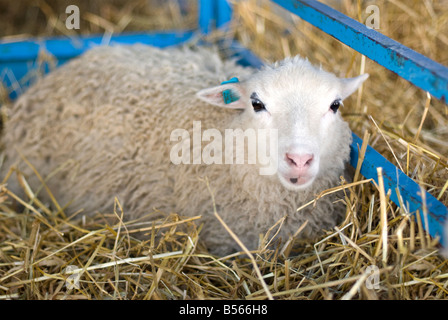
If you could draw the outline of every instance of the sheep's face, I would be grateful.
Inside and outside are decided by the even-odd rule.
[[[248,128],[259,129],[274,129],[277,136],[277,152],[271,152],[270,156],[271,160],[270,165],[275,164],[276,172],[281,183],[290,190],[298,190],[306,188],[311,185],[317,176],[331,170],[339,172],[348,158],[351,135],[347,125],[341,118],[339,110],[343,100],[356,90],[369,75],[364,75],[349,79],[339,79],[334,75],[312,66],[308,61],[297,57],[292,59],[287,59],[255,74],[249,79],[242,82],[225,84],[220,86],[204,90],[198,93],[199,97],[213,104],[231,108],[244,109],[237,117],[236,121],[243,130]],[[226,91],[239,98],[224,102],[222,92]]]

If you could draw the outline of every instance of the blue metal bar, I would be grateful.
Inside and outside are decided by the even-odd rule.
[[[344,43],[359,52],[402,77],[446,103],[448,102],[448,68],[412,50],[374,30],[368,28],[364,25],[321,3],[314,0],[272,0],[276,3]]]
[[[217,18],[216,25],[217,28],[221,28],[226,27],[227,24],[231,21],[232,13],[232,9],[228,1],[226,0],[218,0],[217,5],[217,10],[216,14]]]
[[[401,206],[399,198],[401,196],[404,205],[409,213],[416,213],[418,209],[423,224],[427,221],[429,225],[424,226],[427,232],[434,238],[439,236],[441,245],[446,245],[446,241],[443,227],[448,216],[448,208],[430,194],[425,192],[425,201],[423,201],[422,192],[418,184],[414,181],[370,146],[367,146],[367,148],[360,172],[364,177],[374,179],[378,184],[378,177],[377,168],[382,166],[385,192],[391,191],[390,199],[397,205]],[[353,167],[356,168],[361,147],[363,142],[357,135],[353,134],[353,142],[351,146],[350,162]]]
[[[41,50],[44,50],[56,58],[57,65],[61,65],[68,60],[81,54],[91,48],[102,44],[104,40],[103,36],[84,36],[77,38],[72,38],[60,37],[40,39],[32,39],[24,41],[4,43],[0,42],[0,74],[5,75],[5,70],[9,70],[13,75],[15,79],[20,80],[31,70],[36,69],[37,65],[37,58]],[[166,31],[168,32],[146,33],[135,33],[116,35],[111,37],[109,44],[125,44],[140,43],[162,47],[180,44],[186,41],[192,37],[193,31]],[[10,98],[14,99],[21,93],[19,89],[12,89],[9,93]],[[3,83],[6,88],[10,88],[12,84],[11,80],[8,76],[4,76]],[[29,85],[29,81],[20,84],[25,87]]]
[[[223,28],[230,22],[232,13],[232,8],[227,0],[199,0],[199,28],[202,34],[209,34],[213,29],[218,28]]]
[[[38,39],[39,38],[22,41],[12,42],[0,42],[0,63],[15,61],[22,61],[35,59],[41,49],[45,49],[59,58],[72,58],[95,46],[103,44],[104,40],[104,36],[100,35],[82,36],[77,38],[57,37]],[[186,41],[192,36],[193,32],[189,31],[170,31],[164,32],[160,31],[156,33],[130,33],[117,35],[113,35],[110,40],[109,44],[127,44],[140,43],[162,47],[179,44]]]
[[[199,29],[201,33],[205,34],[209,34],[215,25],[216,24],[215,9],[215,0],[199,0]]]

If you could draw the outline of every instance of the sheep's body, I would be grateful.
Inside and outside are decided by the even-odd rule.
[[[213,214],[212,198],[206,184],[201,178],[207,177],[214,195],[218,213],[229,226],[251,250],[257,247],[260,234],[264,233],[281,218],[288,214],[279,234],[284,240],[294,233],[308,219],[307,227],[300,233],[301,237],[313,237],[322,230],[333,227],[343,212],[335,208],[334,197],[323,197],[317,204],[296,212],[298,208],[324,189],[335,186],[343,172],[343,163],[348,160],[350,137],[348,126],[341,120],[338,150],[332,155],[335,165],[320,173],[311,186],[301,191],[288,190],[273,176],[260,176],[257,165],[208,165],[204,164],[174,165],[170,159],[170,133],[177,128],[191,129],[193,121],[201,121],[202,129],[236,127],[235,116],[239,111],[209,106],[194,95],[201,89],[217,84],[236,75],[243,79],[249,77],[254,71],[220,59],[217,54],[205,49],[190,50],[184,49],[161,50],[145,46],[138,45],[97,48],[70,62],[47,76],[23,94],[11,109],[3,139],[7,161],[2,172],[15,163],[26,174],[32,187],[41,185],[31,170],[18,156],[16,149],[45,177],[52,175],[47,184],[61,205],[70,203],[68,211],[83,209],[85,214],[112,211],[115,195],[123,206],[126,219],[132,219],[151,213],[154,207],[165,213],[175,212],[185,216],[201,215],[204,226],[201,236],[209,248],[220,255],[239,248]],[[21,189],[11,185],[15,191]]]

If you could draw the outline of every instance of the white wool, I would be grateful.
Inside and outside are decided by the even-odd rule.
[[[212,198],[202,178],[207,178],[215,198],[217,211],[230,227],[251,250],[258,246],[259,237],[281,218],[287,216],[278,237],[286,240],[307,220],[307,226],[298,237],[313,238],[322,230],[332,228],[345,212],[334,196],[325,197],[297,213],[297,208],[314,198],[316,194],[337,184],[349,158],[350,130],[338,111],[334,112],[329,108],[335,100],[347,98],[366,79],[366,75],[351,79],[340,79],[298,57],[290,58],[259,71],[239,66],[232,61],[222,61],[214,49],[194,48],[172,48],[163,50],[143,45],[98,47],[75,59],[50,74],[29,89],[12,107],[3,137],[6,159],[2,174],[14,163],[26,174],[32,187],[36,189],[41,185],[30,168],[21,160],[16,150],[28,159],[43,177],[48,177],[47,184],[62,206],[69,204],[67,211],[83,209],[86,215],[113,209],[114,196],[120,200],[128,220],[152,213],[154,208],[166,213],[174,212],[186,216],[201,215],[204,223],[201,239],[214,253],[223,254],[240,249],[213,215]],[[275,175],[260,175],[261,164],[173,164],[169,154],[176,143],[169,139],[175,129],[186,129],[192,138],[193,121],[200,121],[202,130],[215,129],[224,135],[225,129],[275,129],[278,133],[278,153],[270,154],[270,161],[279,167]],[[230,90],[240,98],[229,104],[223,103],[222,90]],[[252,104],[254,93],[267,109],[256,113]],[[297,168],[291,159],[301,159],[309,154],[312,160]],[[234,76],[238,76],[241,82],[218,85]],[[210,142],[205,141],[198,147],[202,149]],[[10,185],[14,191],[19,192],[18,186]]]

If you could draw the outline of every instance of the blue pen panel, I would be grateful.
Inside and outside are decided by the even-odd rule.
[[[231,20],[232,14],[232,9],[228,1],[226,0],[219,0],[218,2],[217,0],[216,13],[217,20],[216,23],[216,27],[218,28],[222,28],[226,26]]]
[[[225,28],[231,20],[232,14],[232,9],[230,3],[226,0],[199,0],[199,28],[202,34],[208,34],[214,30],[218,28]]]

